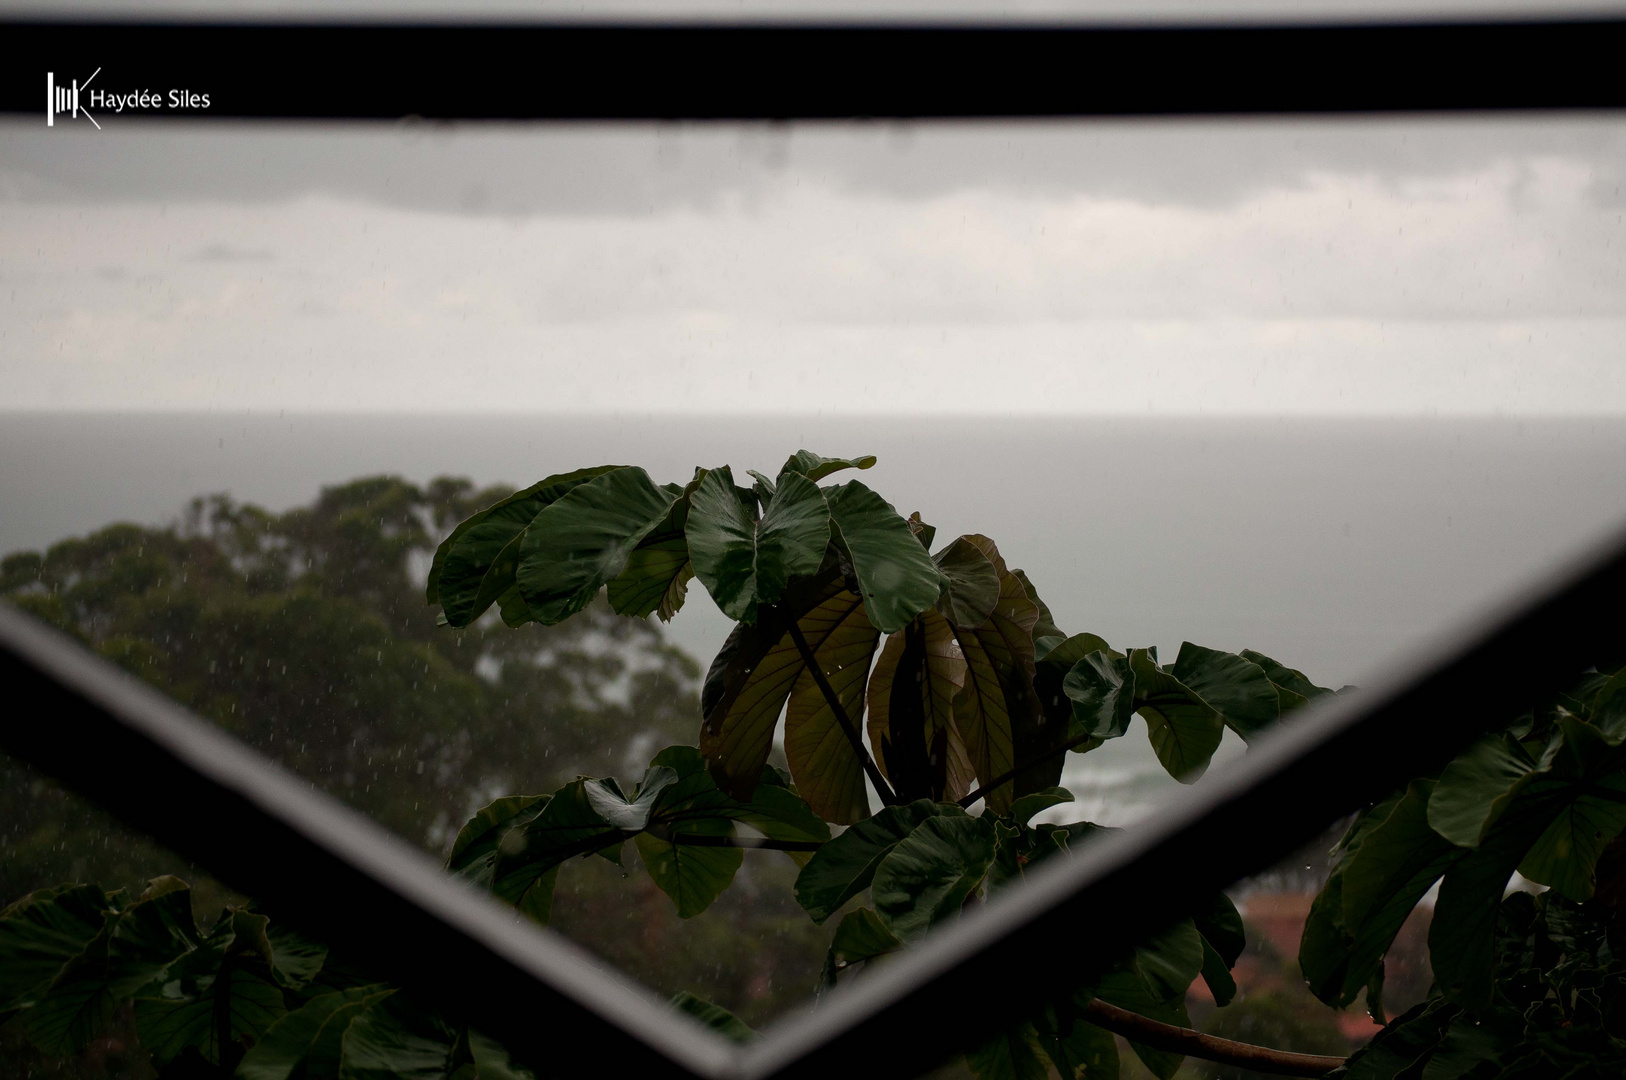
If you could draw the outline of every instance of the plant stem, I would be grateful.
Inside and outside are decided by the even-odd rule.
[[[689,846],[727,847],[763,849],[798,852],[804,851],[808,852],[820,850],[825,841],[796,841],[765,838],[699,834],[671,833],[665,839],[674,844]]]
[[[790,635],[804,663],[831,709],[834,716],[859,758],[866,774],[886,805],[898,805],[898,797],[881,773],[863,744],[860,736],[838,697],[824,675],[796,621],[793,617],[788,623]]]
[[[1216,1037],[1193,1030],[1160,1022],[1094,998],[1084,1010],[1087,1019],[1101,1028],[1152,1048],[1275,1075],[1306,1077],[1321,1077],[1344,1064],[1345,1058],[1294,1053]]]
[[[1023,771],[1086,742],[1095,736],[1085,735],[1067,741],[1010,770],[995,777],[958,801],[958,805],[968,808],[992,790],[1010,781]]]

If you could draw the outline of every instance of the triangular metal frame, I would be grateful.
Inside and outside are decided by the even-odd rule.
[[[543,1078],[603,1071],[700,1080],[909,1077],[936,1064],[919,1056],[928,1042],[944,1054],[966,1049],[1070,988],[1069,973],[1181,916],[1191,900],[1265,868],[1317,835],[1328,823],[1445,761],[1493,721],[1530,707],[1591,664],[1626,655],[1626,534],[1547,582],[1460,629],[1359,693],[1322,701],[1152,817],[1045,871],[821,1004],[775,1023],[761,1041],[742,1047],[721,1040],[569,944],[442,872],[428,856],[62,635],[0,605],[0,680],[13,704],[0,722],[0,745],[319,938],[343,942],[350,955],[450,1012],[470,1015]],[[1292,86],[1238,104],[1223,96],[1204,107],[1200,91],[1151,93],[1109,111],[1075,101],[1068,114],[1325,110],[1349,108],[1616,107],[1626,104],[1626,80],[1596,72],[1578,80],[1576,57],[1542,53],[1533,70],[1568,68],[1572,75],[1559,89],[1479,78],[1473,92],[1446,100],[1371,93],[1295,97]],[[1598,23],[1512,23],[1475,30],[1507,45],[1513,30],[1599,46],[1626,41],[1626,21]],[[1228,65],[1266,57],[1305,28],[1233,27]],[[715,115],[767,117],[834,115],[736,86],[737,104]],[[1364,28],[1425,51],[1440,44],[1439,26]],[[1054,115],[1032,86],[982,115]],[[899,110],[877,89],[876,108],[840,110],[841,115],[968,115],[962,106]],[[81,43],[99,28],[16,24],[37,37],[68,33]],[[1012,33],[989,29],[982,44],[1008,60]],[[670,116],[636,100],[615,116]],[[621,28],[635,47],[659,30]],[[900,33],[856,27],[848,35]]]

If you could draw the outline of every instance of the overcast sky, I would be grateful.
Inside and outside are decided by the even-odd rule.
[[[1026,124],[188,127],[102,116],[104,131],[12,121],[0,130],[0,408],[408,411],[1258,413],[1626,413],[1626,120],[1615,118],[1093,122]]]

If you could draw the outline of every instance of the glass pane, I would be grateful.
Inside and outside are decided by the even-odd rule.
[[[0,126],[8,200],[0,204],[0,265],[10,317],[0,345],[0,543],[4,593],[442,859],[471,812],[503,795],[554,793],[579,774],[634,785],[662,747],[699,742],[703,675],[734,626],[698,579],[671,623],[615,616],[603,600],[557,626],[507,629],[493,612],[463,631],[441,626],[423,596],[434,550],[459,520],[548,475],[616,461],[645,467],[656,483],[687,482],[697,465],[777,474],[794,450],[879,458],[856,478],[935,527],[937,552],[963,533],[991,536],[1068,634],[1092,632],[1117,649],[1154,647],[1171,671],[1186,640],[1229,653],[1255,648],[1329,689],[1353,684],[1620,522],[1626,391],[1619,364],[1626,129],[1617,117],[1002,124],[193,127],[117,122],[101,133]],[[611,861],[573,859],[560,873],[549,922],[665,996],[690,990],[759,1027],[812,995],[836,921],[815,925],[796,897],[797,862],[780,851],[746,851],[721,897],[687,919],[632,844]],[[1179,788],[1169,764],[1136,719],[1122,737],[1066,759],[1060,779],[1074,797],[1034,821],[1132,825]],[[1262,988],[1294,963],[1285,925],[1303,918],[1301,884],[1239,888]],[[817,779],[775,739],[770,759],[809,793]],[[7,848],[13,894],[50,876]],[[1215,770],[1245,749],[1216,724]],[[1394,1001],[1427,981],[1413,964]],[[988,755],[975,780],[999,779]]]

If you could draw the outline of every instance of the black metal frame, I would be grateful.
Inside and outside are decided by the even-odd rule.
[[[775,1024],[762,1041],[741,1049],[700,1028],[559,938],[446,875],[425,855],[60,634],[0,605],[0,681],[14,705],[0,724],[0,745],[319,937],[343,942],[352,956],[452,1012],[480,1016],[482,1027],[545,1077],[603,1069],[710,1080],[908,1076],[930,1067],[911,1032],[931,1032],[944,1053],[968,1047],[1068,987],[1069,974],[1183,914],[1190,901],[1265,868],[1312,838],[1328,823],[1449,758],[1494,719],[1531,706],[1590,664],[1626,655],[1626,534],[1537,589],[1473,623],[1375,686],[1321,703],[1146,822],[1052,868],[820,1005]],[[1626,21],[1455,27],[996,30],[863,28],[517,28],[502,33],[571,35],[607,56],[658,58],[677,43],[734,56],[741,46],[800,50],[811,35],[835,35],[852,56],[885,57],[902,42],[927,48],[948,41],[962,58],[986,49],[991,71],[1016,64],[1023,48],[1053,59],[1204,41],[1194,58],[1223,40],[1230,63],[1275,56],[1280,49],[1389,42],[1417,60],[1439,57],[1442,46],[1491,42],[1538,59],[1525,70],[1568,69],[1558,88],[1477,75],[1462,92],[1439,95],[1414,78],[1385,91],[1378,73],[1342,83],[1339,67],[1303,86],[1242,72],[1247,92],[1162,91],[1144,84],[1046,103],[1047,81],[1028,79],[1009,92],[935,82],[899,97],[880,79],[794,91],[709,80],[669,112],[645,92],[577,96],[525,116],[701,117],[1025,115],[1369,109],[1615,107],[1626,105],[1625,83],[1543,50],[1567,42],[1585,59],[1625,55]],[[129,28],[14,25],[38,51]],[[301,28],[298,35],[421,33],[425,28]],[[216,115],[327,117],[321,110],[269,113],[228,107]],[[238,34],[243,27],[164,28],[161,34]],[[458,104],[443,116],[506,115]],[[0,108],[29,112],[8,87]]]

